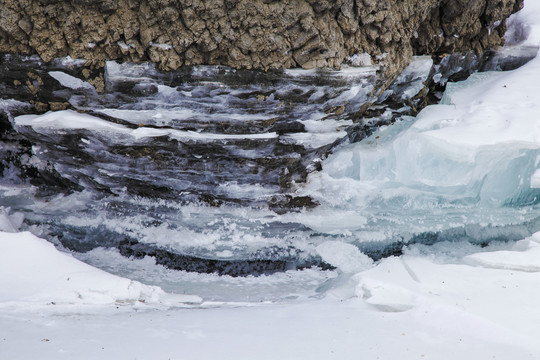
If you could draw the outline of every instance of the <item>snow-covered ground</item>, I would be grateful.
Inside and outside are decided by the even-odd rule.
[[[58,250],[51,244],[28,233],[14,233],[22,220],[20,216],[0,207],[0,261],[0,359],[399,359],[540,359],[540,286],[540,232],[502,250],[492,249],[463,256],[445,256],[445,247],[451,248],[453,244],[439,244],[436,251],[424,252],[421,247],[410,247],[402,257],[389,257],[375,264],[351,244],[325,242],[317,247],[319,254],[339,269],[318,291],[319,296],[270,302],[206,302],[195,294],[168,294],[160,288],[110,274],[87,265]],[[381,146],[384,157],[394,150],[396,166],[391,169],[403,184],[439,185],[438,180],[450,184],[467,185],[499,165],[497,160],[515,151],[540,150],[540,57],[515,71],[477,76],[465,83],[455,85],[446,95],[443,104],[426,108],[412,125],[388,145]],[[524,10],[512,20],[524,24],[530,44],[540,44],[540,3],[528,0]],[[527,162],[527,170],[515,184],[522,189],[540,187],[539,158]],[[512,197],[512,189],[500,189],[501,183],[492,178],[481,194],[487,202],[507,200],[498,197],[501,192]],[[346,181],[348,187],[363,179],[313,178],[310,186],[329,185],[320,191],[328,191]],[[355,144],[328,161],[326,168],[347,166],[347,156],[362,153]],[[432,157],[432,168],[414,167],[409,160],[414,153]],[[468,178],[452,179],[452,166],[462,167],[469,164]],[[400,160],[406,159],[407,168],[399,168]]]
[[[50,244],[28,233],[2,233],[0,237],[0,346],[2,359],[192,359],[276,359],[296,359],[309,357],[315,359],[539,359],[540,318],[538,311],[540,272],[540,233],[517,243],[512,251],[498,251],[467,256],[462,264],[442,264],[433,259],[411,255],[387,258],[371,269],[352,274],[343,273],[329,286],[324,299],[271,303],[201,303],[197,296],[169,295],[159,289],[105,273],[59,252]],[[349,271],[353,257],[333,258],[337,265]]]

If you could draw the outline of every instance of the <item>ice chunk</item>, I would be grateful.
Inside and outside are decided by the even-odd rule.
[[[296,144],[305,146],[307,148],[318,148],[327,145],[331,144],[337,140],[343,138],[347,135],[345,131],[335,131],[337,132],[321,133],[297,133],[289,134],[282,136],[281,141],[286,144]]]
[[[327,241],[317,246],[316,251],[323,259],[323,260],[347,273],[352,273],[364,270],[371,267],[373,264],[373,260],[363,253],[354,245],[337,241]]]
[[[384,260],[379,264],[371,269],[357,274],[353,278],[356,282],[355,295],[381,311],[390,312],[402,312],[413,308],[417,302],[418,282],[416,275],[410,269],[403,259],[392,257]]]
[[[107,61],[105,68],[105,75],[107,87],[112,90],[117,86],[125,82],[141,83],[142,84],[155,83],[155,80],[151,77],[156,73],[155,66],[151,63],[134,64],[132,63],[124,63],[120,64],[114,61]],[[122,46],[129,47],[124,42]]]
[[[474,91],[474,87],[481,86],[489,87],[496,82],[498,78],[505,75],[503,72],[488,71],[490,72],[481,72],[472,74],[467,80],[456,82],[452,82],[448,83],[440,103],[444,105],[452,105],[461,104],[467,102],[470,95],[470,91]]]
[[[55,79],[62,85],[69,88],[77,90],[78,89],[86,89],[95,91],[95,88],[90,84],[80,79],[60,71],[50,71],[48,74]]]
[[[540,74],[540,59],[536,58],[521,68],[503,73],[486,73],[473,76],[469,80],[449,87],[443,104],[425,107],[414,122],[402,121],[379,130],[370,137],[360,142],[339,148],[322,163],[323,172],[311,174],[302,194],[311,196],[325,207],[337,211],[349,210],[365,216],[366,221],[362,229],[358,228],[355,237],[361,231],[377,232],[386,231],[389,237],[408,239],[406,233],[437,232],[477,224],[494,227],[525,223],[539,216],[536,208],[540,198],[538,183],[538,158],[540,154],[540,124],[534,114],[540,112],[540,94],[536,88],[536,74]],[[340,225],[347,227],[344,220]],[[540,230],[533,226],[532,231]]]
[[[288,216],[284,221],[293,221],[301,223],[317,231],[336,235],[349,233],[353,230],[361,229],[367,223],[367,219],[362,215],[354,211],[342,211],[336,212],[314,209],[314,210],[300,214]]]
[[[393,95],[405,100],[411,99],[418,94],[421,90],[425,88],[424,82],[427,80],[434,62],[430,56],[418,56],[413,58],[411,62],[397,78],[389,89],[393,94]]]

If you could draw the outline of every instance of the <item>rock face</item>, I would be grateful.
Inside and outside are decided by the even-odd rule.
[[[249,69],[258,69],[339,67],[349,57],[355,54],[369,53],[374,62],[381,62],[390,80],[406,66],[413,54],[442,53],[474,49],[479,51],[502,44],[506,18],[523,6],[523,0],[296,0],[22,0],[0,0],[0,52],[36,54],[46,61],[65,56],[97,60],[153,61],[163,70],[176,69],[184,65],[214,64]],[[369,57],[364,56],[362,61],[370,61]]]
[[[447,81],[462,79],[477,70],[510,69],[526,61],[522,54],[514,59],[484,50],[502,44],[506,17],[522,5],[522,0],[278,0],[0,0],[0,53],[0,90],[0,183],[17,187],[14,192],[0,188],[0,204],[26,215],[26,225],[38,226],[50,239],[80,253],[98,247],[116,247],[122,255],[138,258],[151,255],[160,264],[174,269],[232,275],[254,275],[314,266],[329,268],[313,250],[314,244],[337,236],[316,225],[324,219],[316,213],[319,203],[309,193],[299,191],[310,173],[321,170],[323,160],[339,144],[367,139],[374,129],[409,117],[431,100],[438,101]],[[375,259],[401,252],[403,238],[392,244],[380,242],[363,251]],[[424,244],[436,240],[438,234],[420,234],[413,242]],[[434,66],[430,56],[411,59],[413,54],[447,54]],[[282,70],[290,67],[321,68],[314,71]],[[353,65],[338,71],[324,67],[339,68],[345,61]],[[38,118],[27,114],[53,111]],[[351,232],[346,237],[353,242],[358,234]],[[473,49],[465,55],[454,53]]]

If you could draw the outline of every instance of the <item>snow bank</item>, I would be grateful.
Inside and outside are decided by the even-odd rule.
[[[94,313],[44,316],[29,312],[10,312],[0,306],[0,336],[3,356],[10,359],[38,358],[43,359],[144,359],[163,358],[180,359],[196,356],[203,359],[299,359],[308,357],[312,359],[428,359],[446,360],[469,359],[537,360],[539,353],[540,320],[537,309],[538,305],[540,272],[525,272],[456,264],[439,264],[429,259],[412,256],[386,258],[371,269],[353,275],[341,274],[341,285],[328,291],[325,299],[291,302],[238,304],[222,303],[199,310],[180,308],[163,311],[115,312],[106,311]],[[331,248],[347,257],[350,249],[346,246],[323,245],[319,250],[322,254]],[[14,267],[17,283],[28,285],[30,280],[21,278],[21,268]],[[20,239],[38,240],[27,234],[21,234]],[[38,242],[30,247],[40,250],[42,245],[50,245]],[[26,272],[31,277],[46,278],[35,272]],[[6,288],[5,276],[0,282],[1,290]],[[5,252],[4,243],[0,241],[0,251]],[[336,264],[349,262],[337,259]],[[62,273],[57,282],[67,275]],[[540,238],[540,232],[533,237]]]
[[[526,239],[517,242],[510,251],[498,251],[474,254],[468,256],[464,258],[465,263],[485,267],[499,269],[507,269],[519,271],[534,272],[540,272],[540,232],[539,232]]]
[[[77,304],[104,305],[108,304],[137,303],[163,304],[167,305],[185,303],[198,303],[202,300],[196,296],[168,295],[157,287],[144,285],[138,282],[110,274],[74,259],[70,255],[57,251],[54,245],[27,232],[19,233],[12,233],[0,232],[0,307],[4,306],[55,305]]]
[[[460,264],[438,264],[426,258],[404,256],[399,258],[394,257],[385,259],[375,268],[359,273],[352,278],[355,285],[354,296],[358,297],[375,310],[388,313],[412,312],[418,315],[429,317],[443,328],[450,328],[456,325],[461,327],[462,337],[477,336],[485,340],[493,340],[505,332],[507,337],[504,341],[531,348],[537,347],[536,339],[540,334],[540,323],[537,314],[537,300],[540,293],[537,284],[540,279],[539,267],[534,273],[471,266]],[[499,261],[501,253],[491,253],[471,255],[470,259],[489,258]],[[536,251],[531,250],[529,255],[538,257]]]

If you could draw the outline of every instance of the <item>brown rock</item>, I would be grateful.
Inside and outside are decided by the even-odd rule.
[[[56,111],[63,110],[67,109],[70,105],[69,103],[65,102],[50,102],[49,105],[51,111]]]
[[[94,0],[0,0],[0,52],[19,52],[37,54],[45,61],[64,56],[100,60],[153,61],[162,69],[175,69],[183,65],[218,64],[239,68],[263,70],[296,67],[313,68],[329,66],[338,68],[348,56],[358,53],[368,53],[374,59],[380,59],[388,79],[392,78],[406,66],[412,54],[437,54],[475,49],[479,51],[500,45],[503,41],[506,17],[523,7],[523,0],[303,0]],[[99,77],[92,77],[91,81],[101,86]]]
[[[48,104],[41,102],[35,102],[33,104],[37,112],[42,113],[46,112],[48,109]]]

